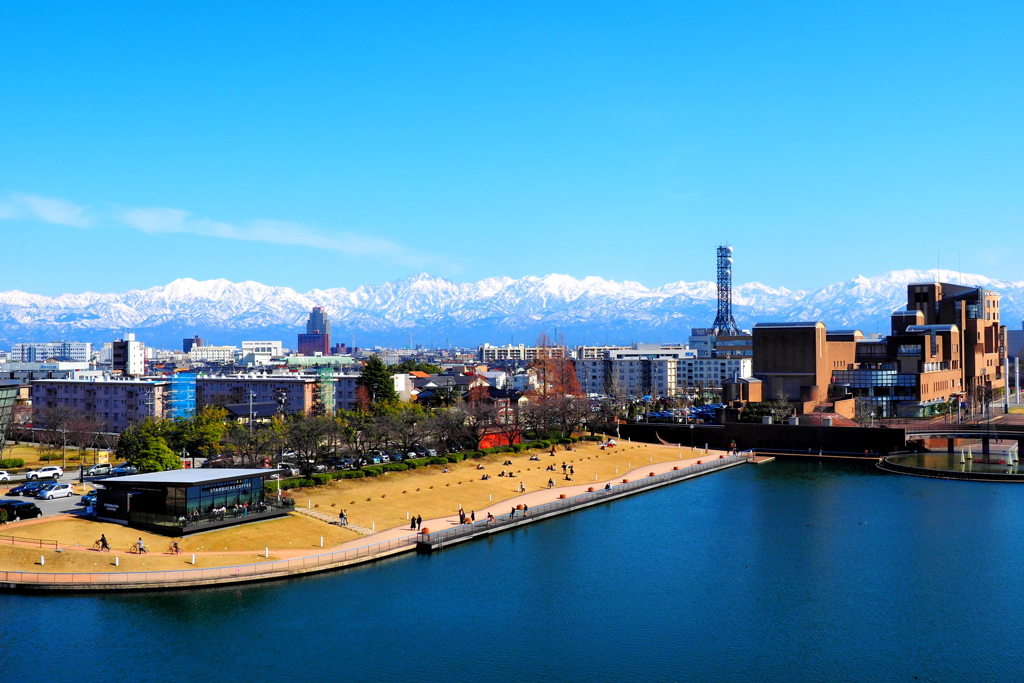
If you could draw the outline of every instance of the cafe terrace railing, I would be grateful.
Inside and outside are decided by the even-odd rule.
[[[211,584],[231,582],[248,579],[271,578],[346,565],[354,561],[389,554],[414,547],[416,540],[414,534],[389,541],[351,549],[298,558],[224,567],[143,572],[47,573],[8,571],[0,571],[0,588],[44,587],[72,589],[94,587],[113,587],[166,588],[207,583]]]
[[[265,503],[259,506],[250,506],[249,510],[227,508],[225,511],[209,512],[196,515],[187,515],[183,516],[131,511],[129,515],[129,521],[133,523],[178,530],[193,530],[207,526],[216,525],[228,519],[236,519],[255,520],[293,511],[295,505],[281,505],[274,503]]]
[[[651,476],[642,476],[605,488],[597,488],[593,491],[571,496],[548,503],[522,509],[495,517],[493,521],[481,520],[434,532],[419,534],[418,543],[438,548],[456,541],[479,535],[492,533],[505,527],[521,525],[525,522],[595,504],[603,500],[617,498],[637,491],[655,487],[740,463],[749,460],[753,453],[745,452]]]

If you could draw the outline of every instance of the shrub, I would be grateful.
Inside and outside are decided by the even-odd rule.
[[[8,520],[8,514],[6,510],[4,509],[0,509],[0,524],[5,524]]]
[[[429,459],[428,464],[442,464],[446,465],[450,462],[448,458],[443,456],[434,457]]]
[[[363,467],[362,470],[365,474],[365,476],[374,477],[382,475],[384,472],[383,466],[376,466],[371,466]]]
[[[338,479],[344,479],[363,478],[367,475],[361,470],[348,470],[334,473],[334,477]]]
[[[518,453],[525,449],[523,444],[516,444],[511,447],[514,453]]]
[[[424,467],[432,463],[430,458],[416,458],[414,459],[408,459],[403,462],[411,468]],[[444,462],[447,462],[446,458]]]
[[[330,474],[314,474],[312,477],[314,484],[319,486],[326,485],[332,478]]]
[[[571,444],[575,442],[575,440],[571,438],[560,438],[557,443],[560,445],[567,445]]]
[[[389,463],[383,466],[383,470],[386,472],[404,471],[409,469],[409,465],[402,463]]]
[[[24,459],[18,458],[11,458],[9,459],[0,459],[0,469],[7,469],[18,468],[23,467],[25,462]]]
[[[447,461],[451,463],[456,463],[461,461],[465,459],[466,455],[460,452],[461,453],[452,453],[447,455]]]

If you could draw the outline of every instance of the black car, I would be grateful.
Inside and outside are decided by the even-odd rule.
[[[9,495],[16,495],[30,497],[36,496],[49,482],[34,481],[30,482],[27,482],[9,491]]]
[[[5,509],[9,521],[17,519],[29,519],[41,516],[43,511],[34,503],[25,501],[6,501],[0,501],[0,509]]]

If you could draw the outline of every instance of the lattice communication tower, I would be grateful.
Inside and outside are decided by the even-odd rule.
[[[717,282],[718,304],[717,314],[714,324],[714,331],[716,336],[727,335],[739,335],[740,332],[732,313],[732,266],[733,260],[732,255],[733,251],[731,246],[722,245],[717,248]]]

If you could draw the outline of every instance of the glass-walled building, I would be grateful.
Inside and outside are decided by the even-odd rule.
[[[128,522],[129,526],[177,534],[186,534],[285,514],[293,508],[268,501],[264,489],[267,478],[275,474],[287,474],[285,470],[261,469],[185,469],[163,472],[108,478],[96,482],[104,488],[98,490],[95,512],[99,518]]]

